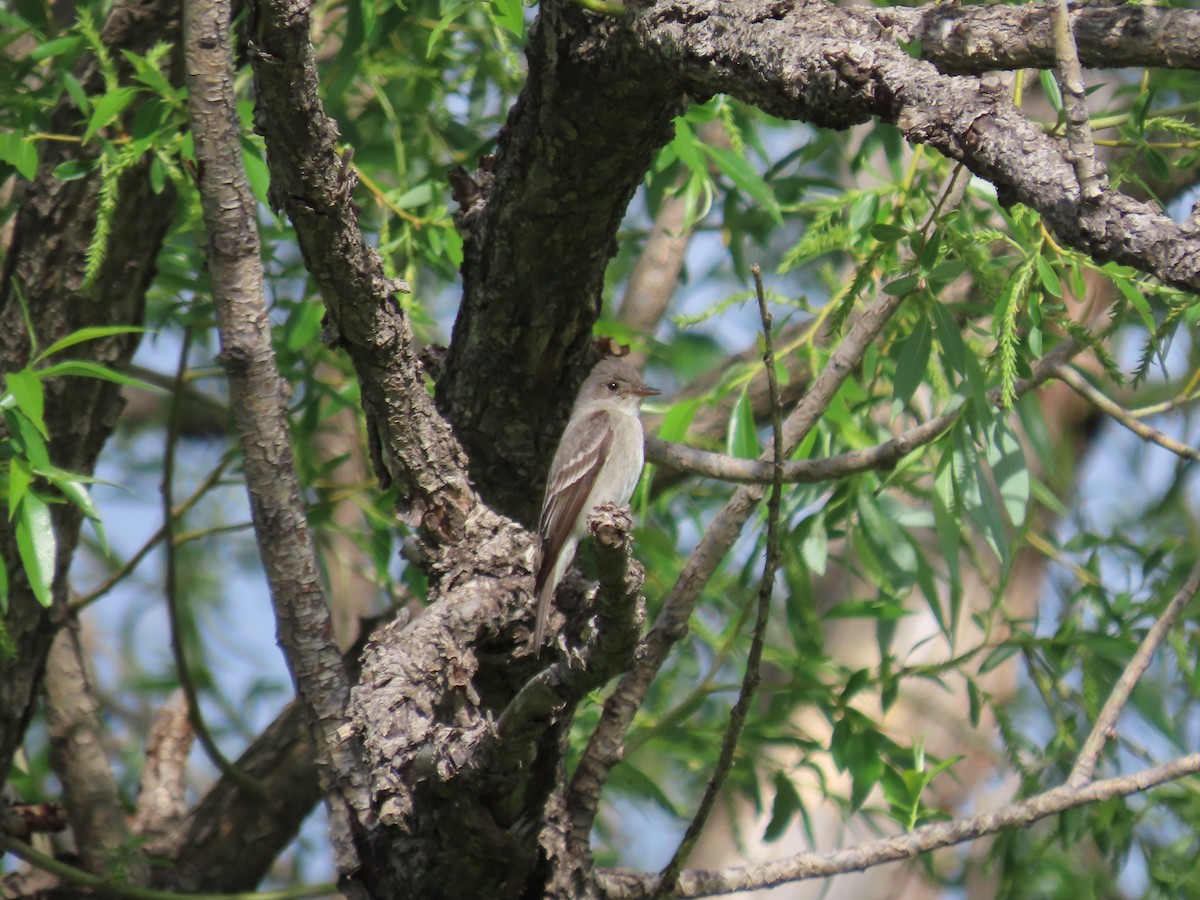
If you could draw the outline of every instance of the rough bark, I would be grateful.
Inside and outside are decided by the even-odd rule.
[[[587,355],[591,329],[600,312],[605,265],[615,252],[615,231],[656,150],[672,136],[671,118],[682,109],[683,94],[668,72],[623,47],[624,30],[616,21],[585,12],[573,3],[557,0],[542,5],[528,44],[528,83],[510,113],[482,194],[457,216],[464,235],[463,297],[438,398],[469,456],[472,475],[487,503],[527,524],[536,520],[547,465],[579,383],[595,360]]]
[[[1001,85],[974,77],[942,75],[932,64],[909,57],[871,16],[815,0],[796,2],[772,0],[727,4],[712,0],[666,0],[641,11],[634,26],[646,51],[659,57],[665,70],[682,72],[693,95],[727,93],[774,115],[841,129],[876,117],[895,124],[910,142],[925,143],[995,185],[1002,204],[1023,203],[1038,211],[1060,240],[1102,262],[1111,260],[1138,268],[1177,288],[1200,291],[1200,237],[1176,224],[1158,208],[1108,189],[1094,202],[1083,202],[1064,140],[1050,136],[1014,106]]]
[[[317,752],[318,774],[330,814],[331,834],[344,890],[350,896],[363,896],[353,881],[361,863],[355,836],[370,818],[365,796],[365,779],[357,743],[340,736],[351,685],[335,640],[331,615],[323,592],[292,451],[286,386],[280,375],[271,340],[264,293],[256,208],[241,157],[240,128],[233,88],[234,74],[229,5],[219,0],[185,0],[185,20],[188,102],[199,176],[198,183],[207,234],[207,254],[222,350],[260,558],[266,571],[280,639],[299,698],[307,710]]]

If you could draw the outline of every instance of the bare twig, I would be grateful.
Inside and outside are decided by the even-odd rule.
[[[88,873],[41,852],[22,842],[0,834],[0,850],[10,853],[28,863],[53,874],[66,883],[89,889],[100,896],[133,900],[304,900],[308,898],[331,896],[338,892],[337,885],[331,883],[272,891],[235,893],[213,893],[177,892],[137,887]]]
[[[186,699],[189,719],[202,748],[214,766],[234,780],[245,790],[261,799],[265,799],[265,793],[260,783],[242,771],[227,758],[217,745],[205,721],[200,707],[199,694],[185,653],[178,581],[173,492],[175,449],[178,442],[182,406],[180,399],[186,378],[187,364],[193,333],[190,327],[185,330],[180,350],[164,444],[163,471],[160,492],[164,520],[161,528],[165,552],[164,591],[169,623],[171,649],[180,684]]]
[[[863,471],[891,469],[906,455],[934,441],[956,422],[963,412],[962,407],[935,417],[875,446],[819,459],[786,461],[782,471],[784,482],[806,484],[837,480]],[[651,462],[693,474],[739,483],[769,483],[773,477],[773,464],[762,460],[750,460],[649,437],[646,441],[646,456]],[[1069,370],[1061,368],[1080,351],[1081,345],[1068,339],[1034,364],[1030,377],[1017,380],[1013,392],[1019,397],[1038,387],[1048,379]],[[988,392],[989,402],[999,406],[1002,394],[998,387]]]
[[[138,550],[122,565],[100,584],[87,593],[72,599],[70,606],[71,611],[77,613],[105,595],[132,572],[141,562],[166,536],[167,530],[165,525],[154,532]],[[227,453],[186,500],[173,509],[172,515],[177,519],[182,517],[219,481],[231,461],[232,457]]]
[[[1144,423],[1117,404],[1095,387],[1080,373],[1070,367],[1063,367],[1057,371],[1056,376],[1099,410],[1132,432],[1145,440],[1152,442],[1185,459],[1200,462],[1200,451],[1182,442],[1169,437],[1158,430]]]
[[[1116,723],[1134,688],[1148,667],[1155,653],[1190,601],[1200,589],[1200,562],[1191,571],[1183,585],[1171,600],[1159,618],[1150,629],[1113,688],[1079,754],[1067,780],[1068,787],[1078,788],[1090,782],[1102,750],[1114,732]]]
[[[1075,39],[1068,0],[1054,0],[1050,5],[1052,33],[1057,64],[1056,75],[1063,98],[1066,130],[1070,161],[1075,170],[1082,198],[1086,201],[1096,201],[1104,192],[1106,180],[1101,166],[1097,161],[1089,117],[1082,71]]]
[[[675,853],[661,874],[654,897],[667,897],[674,889],[681,869],[690,856],[706,824],[733,763],[735,751],[749,713],[751,703],[761,680],[761,662],[775,580],[780,560],[779,527],[784,461],[783,426],[772,339],[772,316],[767,305],[760,267],[755,264],[751,270],[754,278],[763,334],[763,362],[767,375],[771,405],[773,479],[767,505],[766,554],[757,596],[756,620],[741,689],[722,739],[719,755],[700,803]]]
[[[1180,757],[1165,764],[1075,788],[1064,785],[989,812],[950,822],[931,824],[900,835],[881,838],[856,846],[823,853],[808,852],[770,863],[716,870],[689,870],[682,873],[673,897],[692,898],[764,889],[791,882],[860,871],[888,862],[910,859],[940,848],[956,845],[1008,829],[1024,827],[1042,819],[1080,806],[1137,793],[1200,771],[1200,753]],[[659,879],[654,875],[626,870],[609,870],[598,874],[602,890],[607,900],[645,900],[650,897]]]

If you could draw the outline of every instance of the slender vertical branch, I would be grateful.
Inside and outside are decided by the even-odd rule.
[[[64,799],[78,852],[84,868],[93,873],[106,872],[131,837],[124,807],[103,740],[102,713],[86,665],[78,623],[73,617],[57,633],[47,662],[44,686],[45,716],[51,765],[63,788]],[[135,850],[124,855],[126,878],[135,883],[143,883],[149,873],[142,852]]]
[[[756,264],[751,270],[754,277],[763,333],[763,362],[766,370],[771,408],[771,422],[774,436],[772,451],[773,477],[767,508],[766,555],[758,593],[755,625],[740,693],[730,715],[730,720],[723,737],[718,759],[696,812],[672,859],[662,871],[654,897],[666,897],[674,890],[680,871],[690,856],[705,826],[733,763],[734,755],[756,691],[761,681],[761,662],[773,590],[780,559],[779,524],[783,477],[783,426],[772,338],[772,317],[766,301],[760,267]]]
[[[1097,162],[1081,66],[1068,4],[1068,0],[1055,0],[1051,4],[1051,23],[1057,67],[1056,76],[1063,97],[1066,131],[1070,161],[1075,171],[1082,199],[1086,202],[1097,200],[1103,193],[1105,184],[1102,166]]]
[[[218,327],[259,551],[265,567],[283,649],[316,741],[319,777],[330,808],[332,837],[340,875],[347,880],[360,868],[354,832],[369,816],[363,764],[354,739],[338,732],[345,720],[350,683],[335,641],[295,469],[286,404],[287,388],[279,373],[272,346],[264,298],[260,242],[255,218],[256,204],[249,187],[241,155],[239,125],[234,99],[229,3],[218,0],[191,0],[185,3],[186,54],[188,93]]]
[[[160,490],[163,519],[161,530],[164,541],[164,589],[169,626],[171,650],[186,704],[189,721],[205,754],[217,769],[237,783],[240,788],[261,799],[265,799],[265,793],[261,785],[230,761],[218,747],[202,715],[198,691],[189,666],[183,642],[183,630],[178,583],[177,546],[175,536],[174,483],[175,451],[179,437],[183,405],[181,401],[193,335],[192,328],[186,327],[184,333],[172,391],[163,452],[163,473]]]
[[[1113,688],[1078,756],[1066,783],[1069,788],[1078,788],[1090,782],[1101,753],[1114,731],[1116,723],[1134,688],[1148,667],[1155,653],[1190,601],[1200,589],[1200,562],[1192,568],[1185,582],[1168,604],[1161,616],[1150,629]]]

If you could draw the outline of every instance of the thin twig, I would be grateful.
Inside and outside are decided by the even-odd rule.
[[[758,591],[755,625],[741,689],[723,736],[718,758],[700,803],[675,853],[661,874],[655,897],[665,897],[673,890],[682,867],[690,856],[706,824],[734,761],[734,755],[749,712],[751,703],[761,680],[761,663],[775,579],[780,560],[779,529],[784,457],[783,428],[772,338],[772,315],[767,305],[760,267],[755,264],[751,269],[754,278],[763,334],[763,361],[767,377],[773,434],[772,460],[773,478],[767,506],[766,551],[763,571]]]
[[[180,432],[182,404],[180,400],[186,378],[188,357],[193,337],[191,326],[185,328],[170,404],[163,455],[163,474],[160,491],[164,520],[160,530],[163,536],[165,559],[164,587],[170,634],[170,644],[180,684],[186,698],[189,720],[203,750],[213,764],[246,791],[261,799],[266,799],[266,792],[261,783],[239,768],[221,752],[205,722],[200,708],[199,693],[189,668],[183,641],[183,631],[178,582],[173,486],[176,448]]]
[[[79,869],[41,852],[19,840],[0,834],[0,851],[11,853],[24,861],[56,876],[65,882],[89,889],[100,896],[136,900],[303,900],[334,895],[338,892],[337,884],[330,883],[260,892],[214,893],[177,892],[139,887],[120,883]]]
[[[1090,782],[1102,750],[1114,732],[1116,723],[1134,688],[1148,667],[1155,653],[1190,601],[1200,589],[1200,563],[1196,563],[1182,586],[1150,629],[1113,688],[1079,754],[1067,780],[1067,786],[1078,788]]]
[[[1075,171],[1082,199],[1086,202],[1095,201],[1103,195],[1105,184],[1102,168],[1097,162],[1081,67],[1067,0],[1055,0],[1050,5],[1051,25],[1057,62],[1056,75],[1063,99],[1069,159]]]
[[[72,600],[70,606],[72,612],[77,613],[105,595],[136,569],[141,562],[166,536],[166,526],[160,526],[128,560],[93,590]],[[175,520],[185,515],[222,477],[232,458],[231,454],[226,454],[187,499],[174,509],[172,515]]]
[[[761,890],[792,882],[860,871],[889,862],[913,858],[943,847],[953,846],[1013,828],[1026,827],[1046,817],[1089,804],[1137,793],[1200,772],[1200,752],[1130,774],[1096,782],[1077,788],[1064,785],[976,816],[923,826],[912,831],[829,852],[808,852],[772,862],[717,870],[690,870],[682,872],[674,898],[692,898]],[[601,890],[608,900],[646,900],[654,889],[658,876],[627,870],[606,870],[597,875]]]
[[[1089,382],[1083,375],[1071,368],[1063,366],[1055,375],[1091,404],[1129,430],[1145,440],[1152,442],[1185,459],[1200,462],[1200,451],[1168,436],[1141,421],[1113,401]]]

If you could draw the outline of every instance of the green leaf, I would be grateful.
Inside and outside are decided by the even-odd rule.
[[[1039,255],[1037,258],[1037,267],[1041,284],[1046,292],[1055,297],[1062,298],[1062,286],[1061,281],[1056,271],[1044,257]]]
[[[775,796],[771,816],[764,833],[764,841],[771,842],[777,840],[785,833],[790,823],[803,805],[788,774],[781,771],[775,773],[772,782],[775,789]]]
[[[662,419],[658,435],[662,440],[675,442],[683,439],[701,403],[699,397],[675,403],[667,412]]]
[[[491,6],[495,21],[503,28],[515,37],[519,39],[523,38],[525,29],[524,6],[521,0],[491,0]]]
[[[57,543],[48,507],[37,495],[31,492],[25,495],[20,506],[15,526],[15,533],[19,554],[30,585],[38,601],[46,608],[52,604],[52,590],[57,549]]]
[[[14,399],[17,407],[35,427],[42,436],[48,438],[48,434],[44,420],[44,390],[37,374],[26,369],[8,373],[6,379],[8,392]]]
[[[32,180],[36,175],[38,159],[37,149],[35,143],[17,132],[0,133],[0,160],[13,165],[21,176],[27,180]]]
[[[1053,109],[1057,112],[1063,111],[1063,102],[1060,87],[1051,70],[1045,69],[1039,73],[1041,85],[1048,101]]]
[[[932,329],[928,318],[923,317],[917,321],[912,331],[901,345],[896,364],[893,398],[899,406],[907,405],[916,390],[924,381],[926,374],[932,346]]]
[[[86,131],[82,142],[87,143],[97,132],[112,123],[125,111],[136,95],[137,91],[133,88],[118,88],[105,94],[95,101]]]
[[[402,209],[408,209],[429,203],[435,197],[432,182],[425,182],[410,189],[393,201],[395,206]]]
[[[68,160],[55,167],[52,173],[55,178],[64,181],[76,180],[89,176],[96,168],[97,160]]]
[[[869,232],[873,238],[882,243],[894,243],[906,236],[908,232],[907,230],[898,226],[888,223],[881,223],[871,226]]]
[[[1004,644],[991,651],[981,664],[978,671],[980,675],[986,674],[1001,665],[1006,661],[1014,656],[1019,652],[1020,648],[1013,644]]]
[[[42,378],[51,377],[72,376],[87,377],[139,388],[157,393],[163,391],[159,387],[143,380],[124,374],[97,363],[83,360],[67,360],[42,368],[38,373]]]
[[[920,280],[920,275],[917,273],[912,273],[896,279],[884,285],[882,289],[887,294],[891,296],[903,296],[912,292],[917,286]]]
[[[958,326],[943,303],[935,302],[931,305],[936,333],[943,357],[950,366],[961,375],[966,375],[966,359],[967,351]]]
[[[777,224],[782,224],[782,218],[774,192],[752,163],[742,155],[726,148],[705,143],[700,145],[705,152],[716,164],[718,169],[740,190],[754,200],[758,208],[768,213]]]
[[[116,325],[114,326],[95,326],[82,328],[62,338],[43,350],[36,358],[34,362],[40,362],[65,349],[86,342],[110,336],[124,334],[143,333],[147,330],[141,327]]]
[[[749,459],[757,458],[760,451],[757,433],[748,391],[744,389],[731,412],[727,444],[727,453],[735,457]]]
[[[9,429],[10,436],[19,450],[35,469],[43,469],[51,466],[45,440],[34,424],[22,413],[15,409],[4,409],[3,414],[4,420]]]
[[[45,42],[32,49],[28,55],[29,61],[40,62],[55,56],[63,55],[72,52],[82,44],[82,39],[77,35],[69,35]]]
[[[1031,479],[1022,445],[1013,431],[1002,419],[997,419],[993,428],[992,440],[987,450],[987,458],[1000,495],[1001,502],[1012,524],[1019,529],[1024,525],[1031,491]]]
[[[7,500],[10,521],[14,518],[22,500],[26,495],[33,476],[32,470],[26,461],[18,457],[12,460],[8,471]]]
[[[62,75],[62,81],[64,89],[68,95],[72,98],[79,110],[85,115],[89,114],[91,109],[91,99],[78,80],[71,73],[67,72]]]
[[[110,554],[110,550],[99,513],[86,486],[78,480],[73,480],[71,474],[58,470],[56,475],[62,477],[50,477],[51,482],[70,500],[80,509],[93,525],[102,550],[106,555]]]

